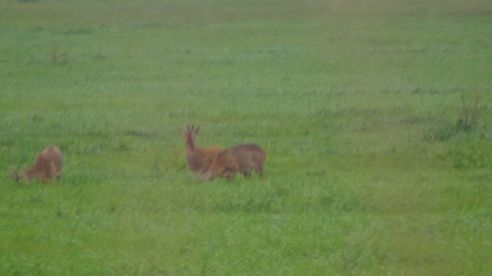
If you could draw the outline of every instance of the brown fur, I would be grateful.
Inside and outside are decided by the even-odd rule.
[[[28,182],[34,179],[39,180],[44,182],[57,180],[61,176],[63,168],[63,155],[60,149],[56,146],[51,146],[44,149],[37,157],[35,162],[33,166],[25,170],[21,171],[13,170],[12,173],[12,177],[17,181],[26,181]]]
[[[222,151],[218,154],[209,167],[206,173],[201,177],[210,180],[219,177],[225,177],[229,179],[233,179],[236,173],[241,173],[247,178],[251,176],[252,171],[256,171],[261,176],[263,176],[264,163],[266,159],[266,155],[265,151],[255,144],[241,144]]]
[[[199,174],[203,174],[207,170],[209,166],[212,162],[217,154],[224,149],[216,146],[199,148],[195,146],[195,138],[199,131],[199,127],[191,126],[187,126],[184,131],[184,135],[186,146],[186,159],[188,168],[192,171]]]

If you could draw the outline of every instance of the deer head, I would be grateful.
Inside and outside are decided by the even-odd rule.
[[[11,176],[14,180],[14,181],[18,182],[20,181],[24,181],[28,180],[28,177],[25,171],[20,171],[16,168],[15,168],[11,170]]]

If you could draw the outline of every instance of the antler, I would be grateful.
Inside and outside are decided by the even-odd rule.
[[[198,133],[199,129],[199,126],[195,125],[195,123],[192,123],[191,127],[190,128],[190,132],[193,132]]]
[[[198,127],[200,126],[195,126],[195,123],[190,124],[192,125],[186,125],[185,129],[184,130],[185,134],[188,135],[193,133],[196,134],[198,133],[200,128]]]
[[[188,124],[186,125],[185,125],[184,129],[185,133],[190,133],[192,131],[193,127],[193,126]]]

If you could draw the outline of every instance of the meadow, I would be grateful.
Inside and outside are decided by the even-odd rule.
[[[492,3],[487,0],[304,1],[132,0],[0,0],[0,275],[492,275]],[[196,144],[230,146],[245,142],[257,142],[268,152],[264,178],[200,181],[186,168],[182,127],[193,122],[202,128]],[[29,166],[43,147],[56,143],[65,153],[64,175],[57,184],[17,184],[10,178],[11,168]]]

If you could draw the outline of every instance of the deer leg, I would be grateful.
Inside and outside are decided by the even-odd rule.
[[[264,172],[263,171],[263,165],[258,165],[256,169],[256,171],[260,177],[263,177]]]
[[[237,171],[232,167],[225,167],[224,170],[224,174],[223,174],[227,180],[233,180],[235,175],[235,171]]]
[[[226,179],[230,181],[233,180],[235,175],[234,176],[234,172],[230,171],[228,171],[225,175]]]

